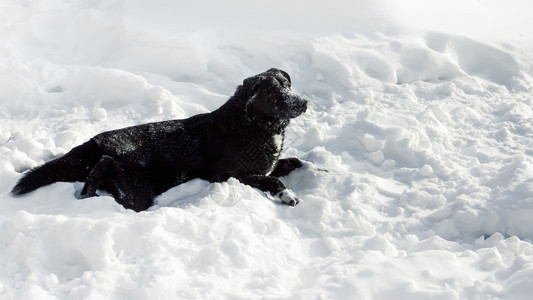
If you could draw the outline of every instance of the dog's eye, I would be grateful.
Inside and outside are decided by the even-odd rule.
[[[281,87],[286,88],[290,88],[290,81],[289,81],[285,78],[281,76],[277,76],[275,77],[274,78],[275,82],[281,86]]]
[[[280,70],[280,71],[285,78],[288,82],[288,86],[292,85],[291,84],[291,79],[288,73],[282,70]]]

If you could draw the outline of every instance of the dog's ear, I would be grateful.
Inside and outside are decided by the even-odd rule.
[[[246,100],[250,98],[255,94],[258,92],[260,79],[258,76],[253,76],[255,77],[250,77],[244,80],[241,89],[241,98],[246,99]]]
[[[256,83],[256,81],[254,77],[250,77],[243,80],[243,88],[249,91],[253,90],[254,86]]]

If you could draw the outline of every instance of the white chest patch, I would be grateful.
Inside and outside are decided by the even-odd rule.
[[[282,149],[283,143],[283,136],[282,134],[278,134],[273,136],[274,143],[277,150],[278,156]]]

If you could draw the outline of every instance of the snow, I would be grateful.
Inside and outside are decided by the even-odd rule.
[[[297,1],[123,1],[1,0],[0,5],[0,275],[0,299],[395,299],[529,299],[533,291],[533,46],[532,1],[463,0]],[[308,111],[289,125],[282,155],[304,158],[306,165],[282,180],[302,201],[294,208],[275,203],[260,192],[233,180],[215,185],[196,179],[165,192],[149,211],[138,213],[124,209],[108,196],[77,199],[82,183],[56,183],[17,199],[8,193],[23,171],[67,152],[99,132],[141,123],[185,117],[213,110],[224,103],[243,79],[272,67],[282,68],[291,75],[294,91],[310,100]]]

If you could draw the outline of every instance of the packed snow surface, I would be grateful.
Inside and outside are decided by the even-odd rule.
[[[533,292],[533,89],[533,5],[531,1],[461,0],[297,1],[243,1],[0,0],[0,299],[523,299],[530,299]],[[56,183],[17,199],[8,193],[24,171],[65,153],[100,132],[153,121],[182,118],[216,109],[225,102],[243,79],[272,67],[284,69],[291,75],[294,91],[310,100],[308,112],[291,122],[286,136],[283,156],[299,156],[307,165],[282,179],[303,202],[293,208],[272,201],[259,191],[234,181],[212,184],[196,179],[161,194],[149,211],[138,213],[124,209],[108,196],[78,200],[82,183]]]

